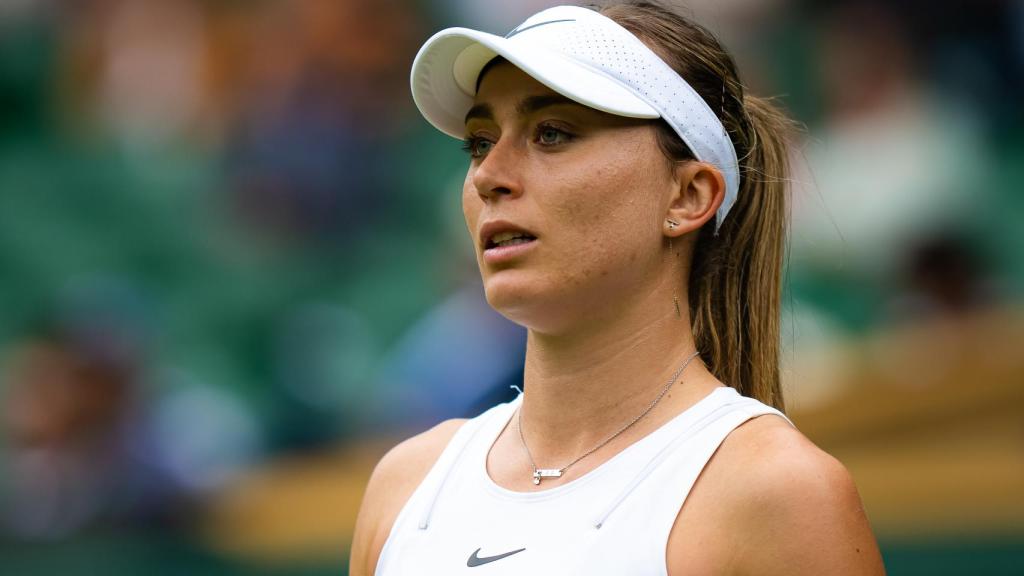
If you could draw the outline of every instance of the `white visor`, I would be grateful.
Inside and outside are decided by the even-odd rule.
[[[720,226],[735,201],[739,185],[738,161],[731,140],[719,119],[692,87],[634,35],[612,20],[590,9],[572,6],[559,6],[536,13],[504,37],[465,28],[449,28],[435,34],[421,48],[414,61],[411,74],[412,96],[420,112],[436,128],[452,137],[463,138],[465,133],[465,116],[472,106],[479,74],[485,65],[499,55],[554,91],[583,105],[615,115],[647,119],[664,118],[699,160],[712,164],[722,172],[726,185],[725,197],[716,215],[716,229]]]

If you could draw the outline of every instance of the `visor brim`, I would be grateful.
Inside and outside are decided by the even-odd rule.
[[[440,131],[457,138],[463,138],[465,130],[465,116],[473,104],[478,76],[485,65],[499,55],[552,90],[587,107],[615,115],[636,118],[659,118],[660,114],[616,80],[582,62],[550,48],[536,46],[467,28],[450,28],[437,33],[424,44],[414,60],[411,75],[411,87],[414,101],[423,116]]]

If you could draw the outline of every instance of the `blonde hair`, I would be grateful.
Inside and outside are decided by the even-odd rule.
[[[712,218],[699,233],[688,281],[690,311],[697,348],[710,371],[719,379],[744,394],[780,409],[784,408],[779,369],[780,343],[781,277],[786,232],[788,163],[787,138],[795,124],[767,100],[746,94],[732,58],[708,30],[667,7],[648,1],[628,1],[604,5],[596,9],[637,36],[688,82],[714,110],[730,136],[739,158],[741,182],[737,200],[716,235]],[[669,160],[690,160],[694,156],[667,123],[659,122],[659,144]]]

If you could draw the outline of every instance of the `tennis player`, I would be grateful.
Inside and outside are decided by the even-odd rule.
[[[783,416],[779,377],[780,274],[786,223],[786,118],[765,101],[746,93],[731,58],[708,31],[663,6],[633,1],[600,8],[558,7],[537,13],[503,37],[463,28],[446,29],[428,40],[414,60],[412,94],[423,116],[442,132],[463,140],[470,159],[463,190],[464,215],[490,305],[529,331],[523,393],[473,419],[447,421],[391,449],[373,472],[357,522],[349,571],[356,576],[458,575],[876,575],[885,571],[855,487],[843,466],[813,445]]]

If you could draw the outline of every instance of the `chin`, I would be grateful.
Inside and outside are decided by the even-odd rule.
[[[558,311],[565,311],[564,301],[550,290],[544,289],[535,282],[514,281],[510,278],[492,278],[484,281],[485,296],[490,306],[509,320],[529,329],[544,332],[550,331],[562,315]]]
[[[536,293],[521,282],[511,282],[504,278],[497,279],[491,278],[484,281],[484,290],[487,301],[492,308],[510,318],[515,315],[514,311],[525,307],[529,307],[529,303],[536,299]]]

